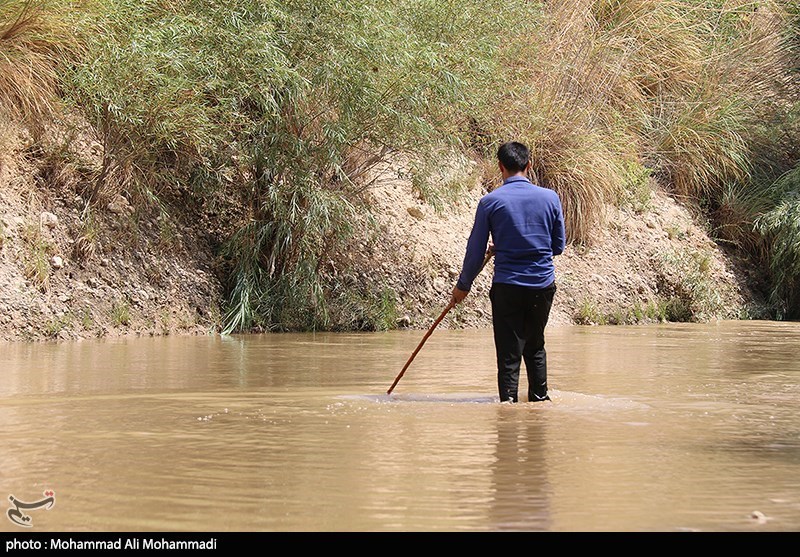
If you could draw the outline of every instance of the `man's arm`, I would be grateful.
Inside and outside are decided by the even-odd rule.
[[[470,290],[474,280],[482,268],[489,236],[489,227],[488,216],[483,203],[479,203],[476,212],[474,224],[468,241],[461,274],[452,293],[451,304],[455,305],[463,300]]]
[[[555,211],[555,215],[551,237],[552,252],[554,256],[562,254],[565,248],[566,242],[565,226],[562,206],[559,199],[557,197]]]

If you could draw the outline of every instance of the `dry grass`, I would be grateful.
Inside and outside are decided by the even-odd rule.
[[[534,30],[532,36],[522,38],[527,46],[509,53],[515,69],[507,90],[512,92],[499,100],[504,109],[496,112],[502,115],[489,126],[506,136],[520,138],[532,147],[535,181],[560,193],[564,208],[568,237],[574,241],[589,242],[592,229],[602,220],[604,206],[619,199],[626,176],[623,161],[636,159],[636,144],[632,131],[640,127],[641,114],[629,113],[633,120],[620,120],[618,107],[625,95],[636,96],[637,91],[627,79],[626,59],[608,45],[613,38],[598,22],[592,12],[595,2],[549,3],[542,18],[542,24]]]
[[[55,249],[52,243],[46,238],[39,225],[31,224],[23,228],[21,236],[24,245],[23,260],[23,270],[26,278],[37,288],[43,292],[49,291],[50,265],[49,258],[55,253]]]
[[[787,82],[788,51],[782,32],[787,25],[781,7],[773,1],[727,1],[715,6],[682,0],[583,0],[547,3],[539,24],[512,43],[506,56],[513,70],[485,128],[496,130],[499,136],[520,138],[533,146],[537,181],[560,192],[570,240],[589,242],[593,227],[602,220],[603,204],[616,202],[627,183],[626,169],[642,163],[678,195],[695,198],[717,192],[729,181],[746,179],[750,171],[752,131],[768,114]]]
[[[34,128],[41,128],[42,120],[50,115],[57,104],[58,65],[71,58],[80,50],[74,29],[64,15],[65,6],[43,0],[0,0],[0,110]]]

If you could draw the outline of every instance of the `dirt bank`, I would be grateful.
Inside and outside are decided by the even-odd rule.
[[[751,288],[747,267],[712,241],[696,216],[651,181],[648,198],[638,201],[636,206],[608,207],[605,226],[596,232],[591,245],[570,245],[556,260],[558,290],[551,316],[551,323],[562,324],[638,323],[671,320],[691,320],[734,319],[761,316],[763,301]],[[438,211],[421,199],[409,180],[403,178],[409,170],[397,165],[386,165],[371,192],[371,204],[376,207],[380,229],[380,239],[361,262],[364,278],[376,273],[397,293],[401,326],[427,327],[446,305],[453,285],[458,276],[478,200],[488,189],[497,185],[479,177],[471,180],[462,195]],[[492,263],[476,279],[471,295],[442,322],[443,327],[484,327],[492,324],[487,290],[491,287]],[[466,160],[461,163],[462,172],[472,174],[477,163]]]
[[[219,331],[224,296],[216,250],[235,222],[238,208],[188,204],[181,209],[144,209],[124,192],[105,192],[100,201],[87,209],[85,194],[91,172],[81,172],[81,165],[97,165],[96,146],[86,140],[56,166],[21,129],[5,128],[0,155],[0,340],[74,339],[119,335],[204,334]],[[650,197],[636,207],[609,208],[605,227],[598,231],[590,246],[570,246],[557,260],[558,290],[551,319],[553,323],[632,323],[672,319],[695,320],[739,318],[757,314],[760,301],[750,288],[746,269],[713,242],[693,214],[652,183]],[[375,211],[377,234],[361,237],[340,257],[351,266],[352,281],[386,289],[397,308],[397,326],[426,328],[443,308],[458,274],[477,202],[490,186],[478,170],[478,163],[463,158],[454,172],[467,176],[460,192],[434,208],[411,182],[409,169],[398,163],[384,166],[365,195]],[[442,327],[482,327],[491,325],[488,295],[492,272],[491,263],[476,280],[472,294],[444,320]]]
[[[66,165],[55,166],[42,155],[26,134],[18,131],[12,138],[6,137],[0,158],[0,340],[76,339],[90,337],[151,334],[202,333],[212,330],[219,317],[222,289],[211,267],[214,261],[210,236],[200,223],[185,222],[193,215],[164,214],[135,208],[123,194],[110,192],[89,209],[81,194],[92,185],[83,183],[80,168]],[[81,162],[92,164],[85,156]]]

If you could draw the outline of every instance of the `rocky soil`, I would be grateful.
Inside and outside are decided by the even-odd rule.
[[[591,324],[652,322],[679,316],[692,320],[733,319],[759,316],[764,303],[748,285],[752,282],[747,267],[711,240],[700,219],[652,182],[649,198],[635,207],[608,207],[605,226],[597,232],[590,245],[570,245],[556,260],[558,290],[551,315],[551,324]],[[376,207],[381,238],[362,261],[364,278],[377,273],[399,296],[400,326],[427,327],[446,305],[460,269],[478,200],[488,189],[498,185],[499,175],[491,185],[478,178],[472,179],[457,198],[438,211],[424,201],[405,176],[409,170],[397,165],[386,165],[371,191],[371,204]],[[471,293],[442,323],[442,327],[486,327],[492,325],[488,291],[491,285],[492,267],[490,262],[476,280]],[[475,175],[475,162],[463,160],[460,171],[466,175]]]
[[[146,213],[134,208],[124,195],[109,193],[87,213],[85,199],[75,193],[79,172],[66,179],[53,176],[52,169],[41,161],[25,135],[21,134],[0,153],[0,340],[78,339],[89,337],[150,334],[204,333],[212,329],[218,318],[222,289],[212,268],[214,260],[208,234],[201,229],[185,227],[180,220],[155,211]]]

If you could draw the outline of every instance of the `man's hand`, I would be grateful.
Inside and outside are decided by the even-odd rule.
[[[450,305],[454,306],[461,302],[469,293],[469,291],[461,290],[456,285],[453,289],[451,296]]]

